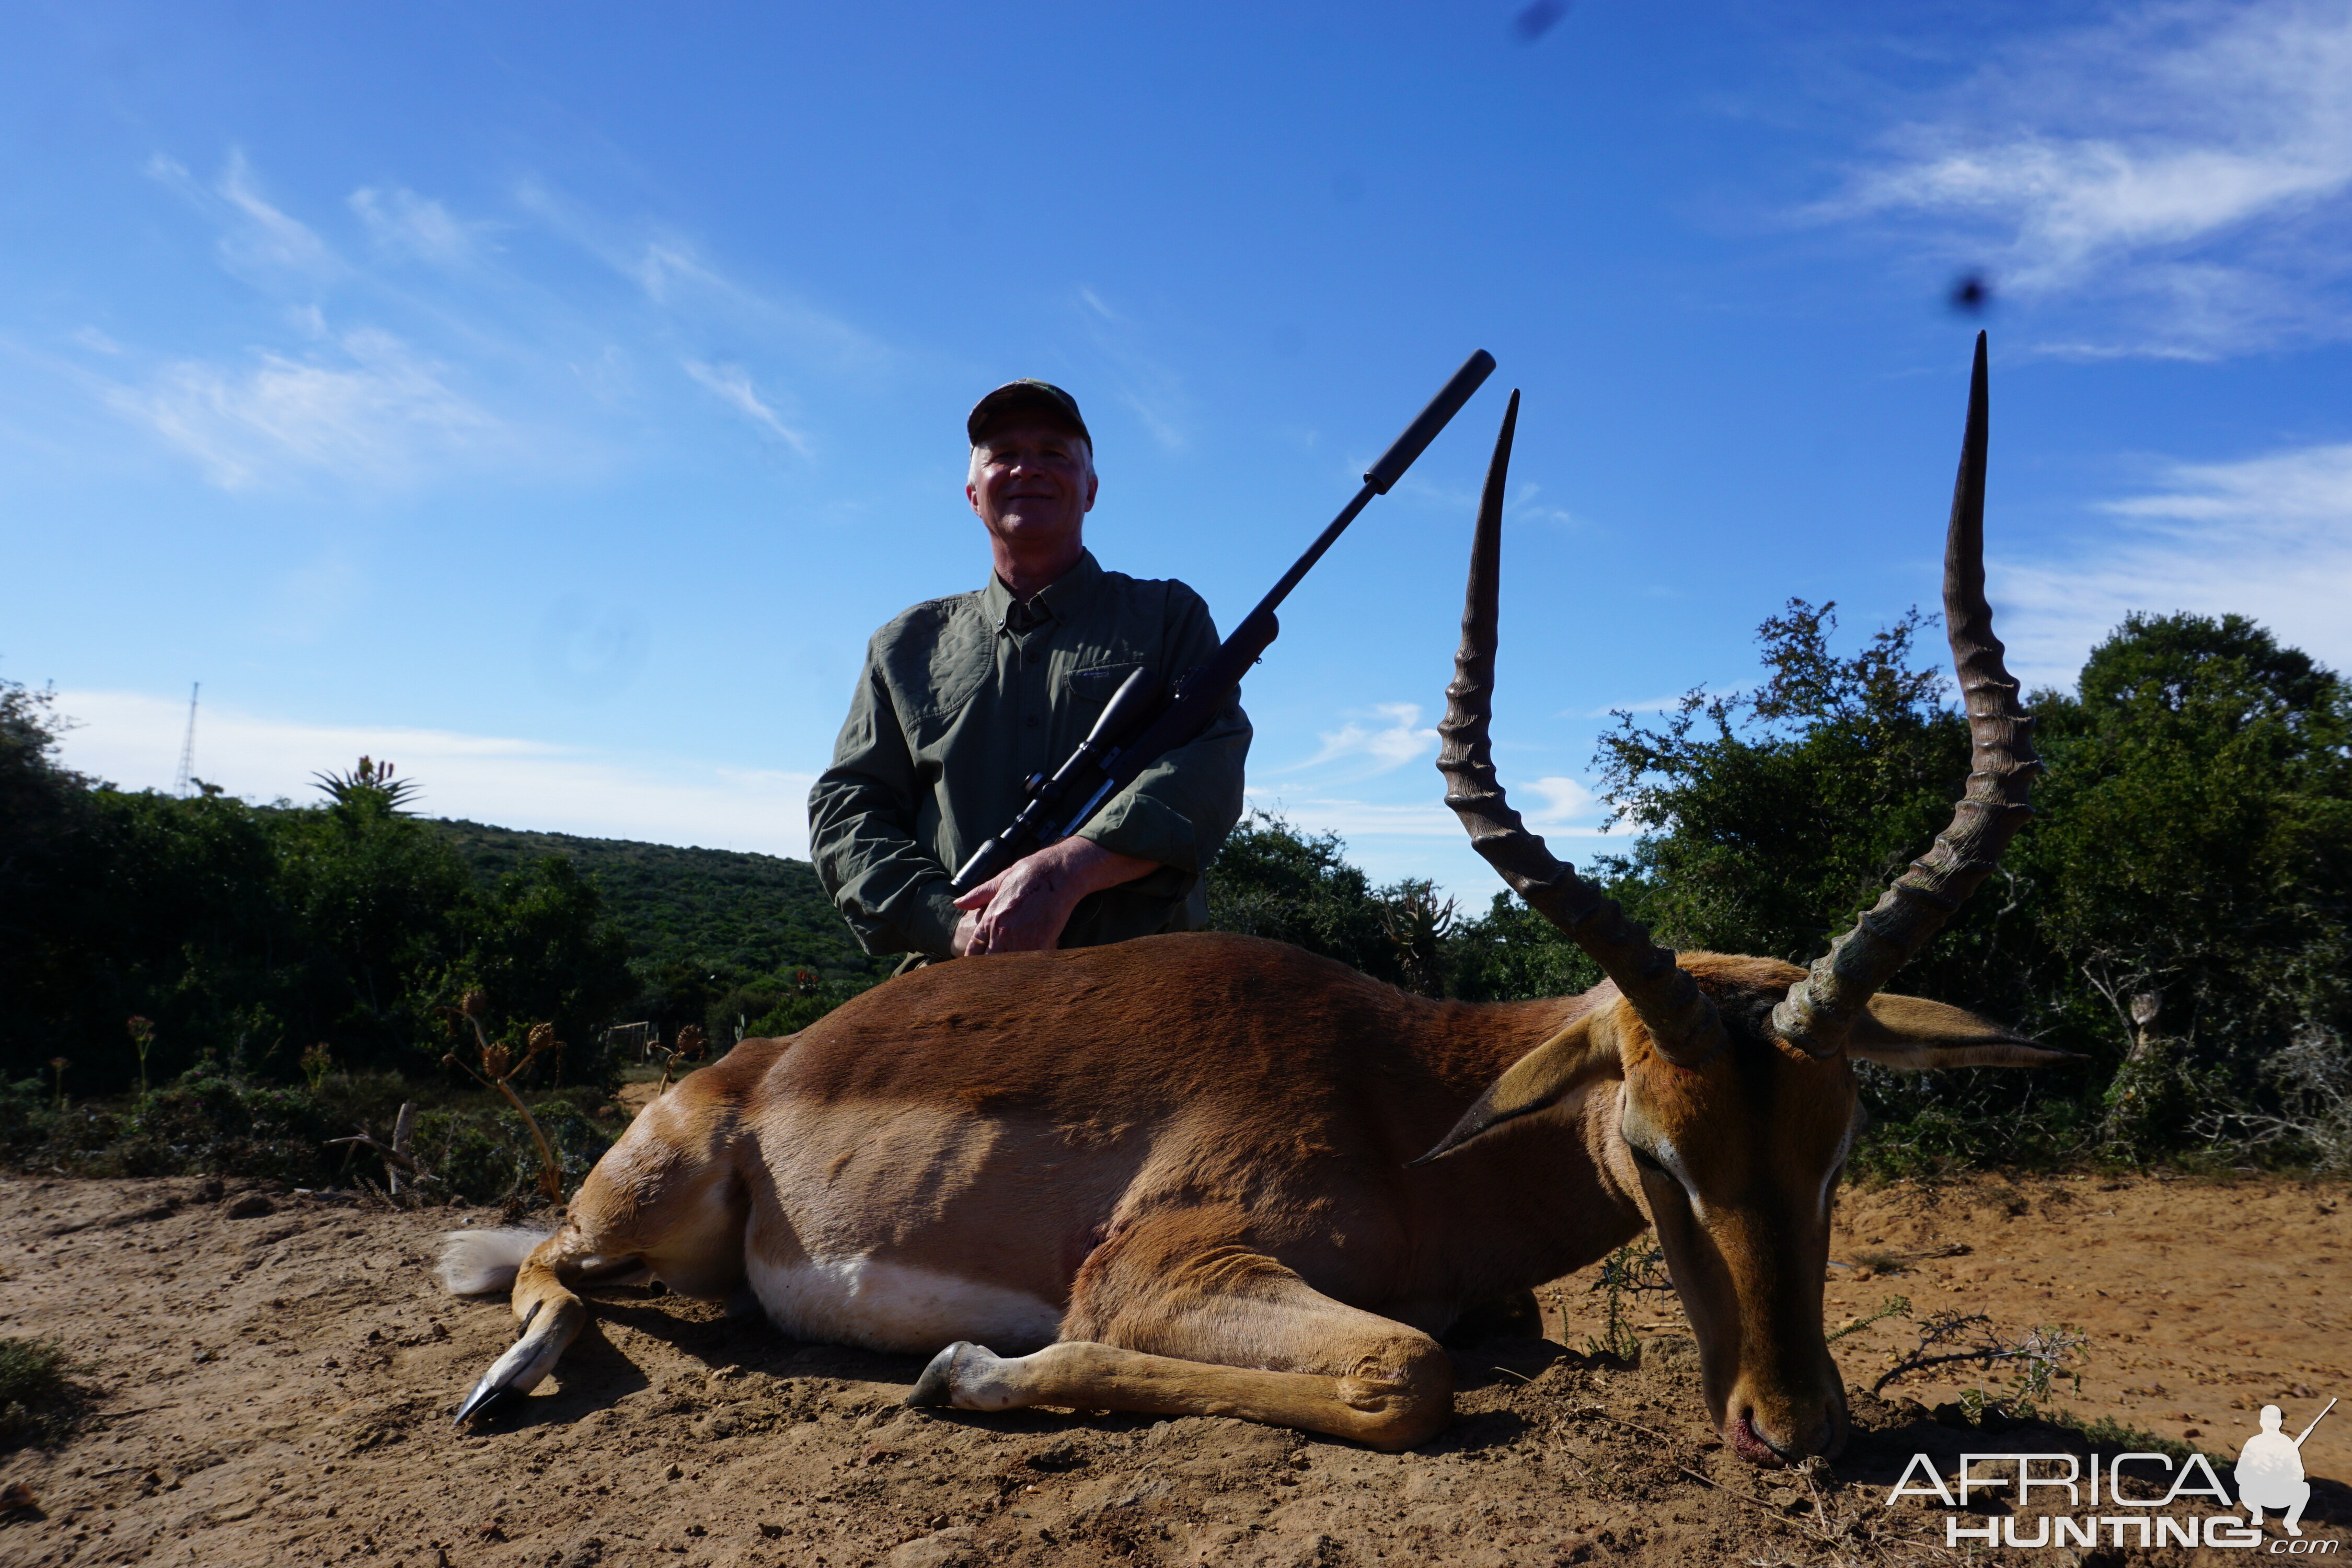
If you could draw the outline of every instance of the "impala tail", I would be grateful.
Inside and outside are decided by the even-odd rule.
[[[481,1228],[445,1232],[441,1255],[434,1273],[446,1291],[456,1296],[489,1295],[509,1289],[522,1263],[553,1232],[522,1227]]]

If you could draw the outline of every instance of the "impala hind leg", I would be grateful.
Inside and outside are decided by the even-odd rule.
[[[575,1222],[541,1242],[521,1264],[514,1278],[510,1302],[523,1327],[514,1343],[496,1360],[454,1414],[454,1423],[461,1425],[505,1395],[527,1394],[543,1380],[585,1325],[586,1307],[568,1284],[584,1282],[596,1265],[608,1261],[589,1239]],[[634,1258],[618,1258],[615,1272],[642,1272]]]
[[[455,1413],[460,1425],[505,1395],[526,1394],[542,1382],[586,1324],[586,1308],[573,1286],[635,1282],[650,1276],[684,1294],[723,1298],[743,1283],[743,1236],[749,1202],[707,1117],[697,1118],[681,1088],[646,1110],[590,1173],[569,1206],[566,1225],[531,1249],[512,1273],[511,1308],[522,1326],[515,1343],[495,1362]],[[456,1232],[447,1240],[441,1274],[454,1290],[503,1279],[491,1255],[519,1233]]]
[[[964,1342],[933,1358],[908,1403],[990,1411],[1041,1405],[1171,1415],[1214,1415],[1321,1432],[1391,1452],[1424,1442],[1445,1426],[1453,1414],[1454,1373],[1445,1352],[1425,1333],[1324,1297],[1276,1259],[1233,1245],[1177,1259],[1139,1245],[1108,1268],[1082,1270],[1061,1342],[1026,1357],[1004,1358]]]

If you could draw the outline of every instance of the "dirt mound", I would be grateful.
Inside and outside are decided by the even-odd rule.
[[[1815,1476],[1759,1473],[1729,1455],[1705,1423],[1685,1330],[1670,1300],[1635,1299],[1642,1352],[1629,1364],[1577,1353],[1602,1326],[1584,1277],[1542,1291],[1548,1340],[1497,1341],[1462,1353],[1460,1417],[1436,1442],[1398,1457],[1244,1423],[1035,1412],[985,1415],[904,1410],[917,1361],[794,1342],[705,1304],[625,1289],[598,1297],[593,1327],[538,1394],[470,1436],[451,1431],[446,1412],[513,1333],[504,1307],[445,1298],[426,1272],[437,1231],[488,1213],[406,1213],[230,1184],[0,1180],[0,1334],[58,1336],[88,1365],[93,1411],[63,1447],[0,1456],[0,1482],[29,1486],[36,1502],[0,1515],[0,1565],[141,1563],[246,1568],[352,1561],[394,1568],[878,1565],[1162,1563],[1298,1564],[1945,1561],[1940,1508],[1881,1502],[1914,1451],[1950,1467],[1961,1451],[2082,1450],[2079,1436],[2041,1427],[1992,1435],[1929,1418],[1963,1384],[1912,1378],[1855,1403],[1857,1441],[1833,1468]],[[1920,1314],[1958,1304],[2013,1328],[2063,1321],[2088,1330],[2095,1360],[2065,1406],[2231,1454],[2270,1401],[2297,1427],[2333,1393],[2352,1394],[2352,1257],[2336,1186],[1986,1180],[1848,1193],[1832,1253],[1832,1319],[1902,1293]],[[1849,1381],[1864,1389],[1914,1332],[1890,1319],[1836,1345]],[[2313,1477],[2352,1474],[2352,1420],[2341,1407],[2304,1450]],[[2314,1539],[2342,1536],[2352,1494],[2322,1483],[2305,1526]],[[2065,1552],[2000,1552],[2021,1563],[2074,1561]]]

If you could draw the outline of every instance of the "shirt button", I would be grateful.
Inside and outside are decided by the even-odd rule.
[[[1027,719],[1026,722],[1028,727],[1033,728],[1037,727],[1039,721],[1037,716],[1032,715]]]

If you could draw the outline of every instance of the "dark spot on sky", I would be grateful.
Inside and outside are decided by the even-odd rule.
[[[1969,314],[1982,314],[1993,301],[1993,290],[1990,280],[1980,273],[1970,272],[1964,275],[1954,283],[1948,294],[1948,303],[1955,311]]]
[[[1516,15],[1511,26],[1515,35],[1522,43],[1533,43],[1552,28],[1564,16],[1568,9],[1567,0],[1534,0]]]

